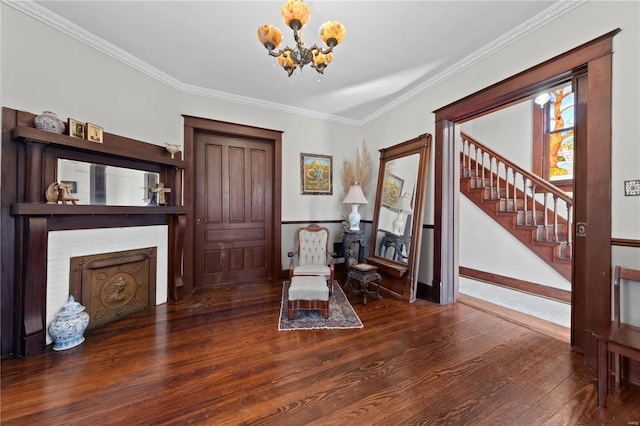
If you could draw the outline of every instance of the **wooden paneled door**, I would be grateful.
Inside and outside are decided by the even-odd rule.
[[[272,257],[273,229],[272,225],[273,197],[273,145],[267,142],[245,138],[203,133],[195,133],[195,174],[197,178],[195,184],[195,237],[195,275],[194,288],[268,278],[273,276]]]

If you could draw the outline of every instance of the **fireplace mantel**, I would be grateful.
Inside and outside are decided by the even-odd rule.
[[[167,225],[169,238],[168,257],[168,295],[171,300],[180,300],[183,283],[181,270],[187,209],[182,206],[182,179],[187,163],[171,156],[163,147],[104,132],[104,143],[100,144],[62,134],[44,132],[33,127],[34,114],[3,107],[2,166],[3,190],[0,195],[2,227],[1,249],[2,271],[2,355],[30,356],[44,351],[46,331],[47,253],[49,231],[160,225]],[[173,189],[169,205],[144,207],[46,204],[44,195],[49,184],[56,181],[56,166],[58,158],[95,161],[107,165],[121,166],[159,173],[162,182],[168,182]]]
[[[71,215],[156,215],[179,214],[186,214],[186,209],[182,207],[168,206],[150,206],[146,207],[128,206],[114,206],[80,205],[44,204],[36,203],[16,203],[11,205],[11,214],[15,216],[48,216]]]

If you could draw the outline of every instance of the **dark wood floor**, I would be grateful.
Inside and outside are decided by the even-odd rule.
[[[605,410],[597,406],[596,369],[584,365],[582,356],[570,350],[567,344],[459,303],[441,306],[422,300],[409,304],[386,296],[382,301],[370,300],[365,307],[355,294],[351,300],[365,327],[349,330],[277,331],[281,284],[263,282],[213,288],[193,297],[190,301],[157,307],[86,333],[86,341],[75,349],[49,353],[27,359],[7,359],[2,362],[1,405],[1,425],[209,424],[214,425],[428,425],[432,424],[515,425],[588,425],[592,424],[637,425],[640,420],[640,387],[627,385],[612,390]]]

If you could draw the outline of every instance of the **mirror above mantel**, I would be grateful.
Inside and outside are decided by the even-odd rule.
[[[70,184],[73,190],[70,195],[78,199],[78,204],[124,206],[139,206],[158,205],[153,200],[153,195],[151,191],[160,181],[159,173],[136,169],[87,162],[62,158],[58,158],[57,165],[57,181]]]
[[[424,197],[431,139],[431,134],[425,134],[389,148],[381,149],[379,172],[370,247],[371,256],[367,258],[367,262],[377,266],[382,278],[382,287],[396,296],[411,302],[415,300],[416,294],[419,254],[421,238]]]

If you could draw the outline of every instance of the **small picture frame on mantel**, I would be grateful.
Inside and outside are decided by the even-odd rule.
[[[86,124],[71,118],[69,118],[68,121],[69,136],[82,139],[85,139],[86,131]]]
[[[91,123],[87,123],[86,136],[86,138],[90,141],[98,143],[103,143],[103,128]]]

